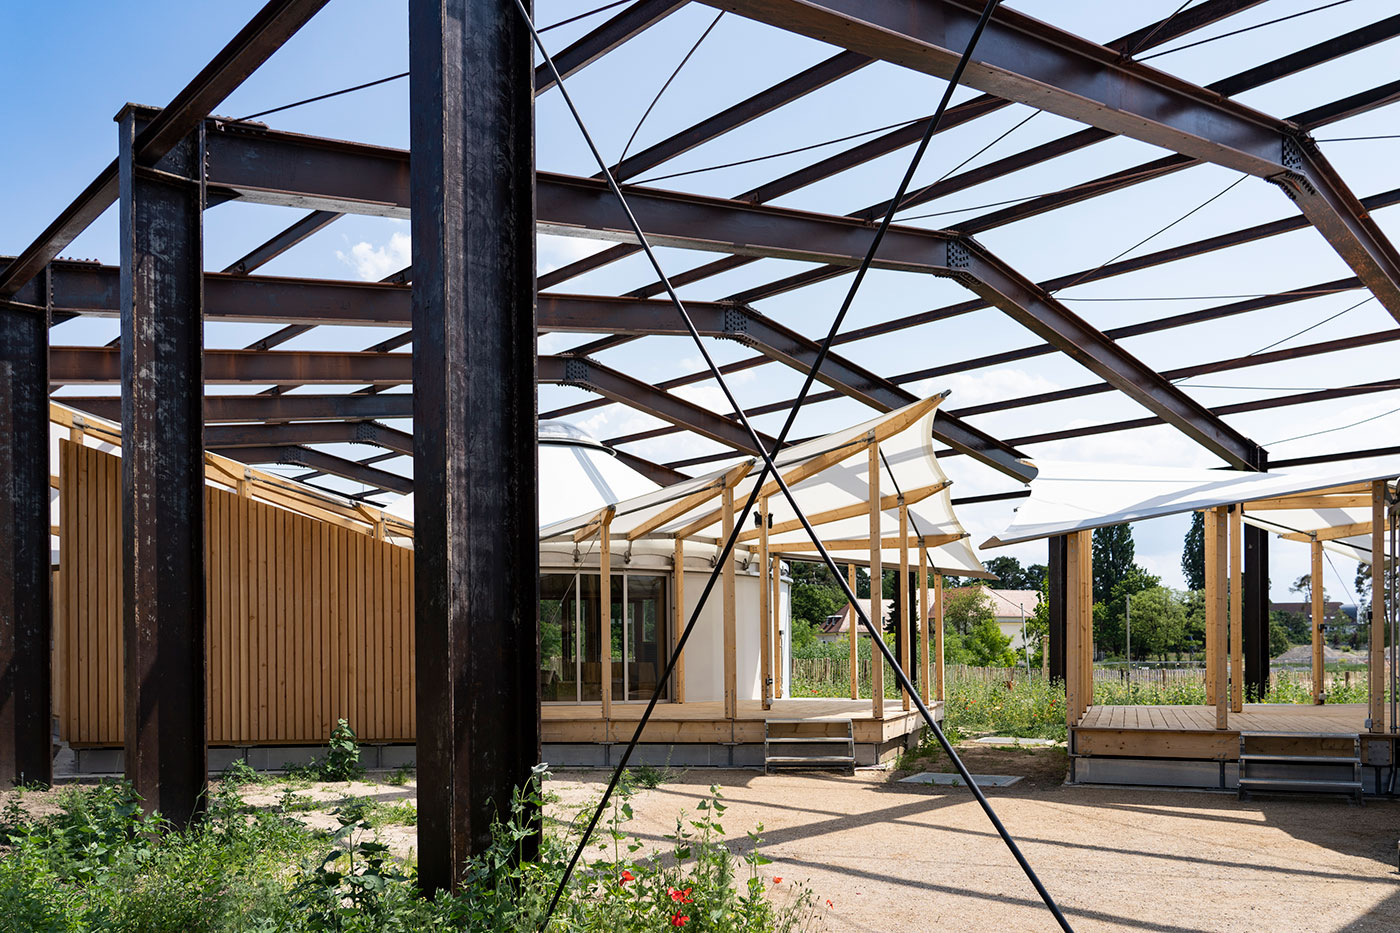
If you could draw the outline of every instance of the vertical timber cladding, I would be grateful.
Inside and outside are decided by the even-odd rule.
[[[345,717],[363,741],[413,742],[413,551],[368,535],[206,485],[207,650],[207,732],[210,745],[323,744],[338,718]],[[58,603],[55,670],[61,671],[60,728],[62,738],[74,746],[115,746],[123,743],[124,692],[122,679],[120,459],[97,449],[63,439],[60,445],[60,557],[62,596]]]

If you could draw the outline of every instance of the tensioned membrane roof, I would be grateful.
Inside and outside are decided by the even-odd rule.
[[[905,497],[911,565],[918,561],[918,538],[923,537],[932,567],[944,572],[970,576],[987,576],[951,506],[950,483],[934,454],[933,423],[945,393],[786,449],[775,462],[796,500],[838,562],[868,563],[870,555],[871,445],[878,442],[877,478],[880,500],[880,559],[885,567],[897,566],[900,558],[899,495]],[[722,490],[727,483],[733,486],[736,518],[761,477],[759,462],[751,458],[734,467],[615,503],[610,526],[614,538],[686,539],[711,544],[723,542]],[[786,497],[769,478],[762,494],[773,517],[769,541],[772,552],[794,558],[817,559],[817,552]],[[547,526],[540,531],[541,541],[566,540],[597,521],[596,509]],[[757,528],[746,528],[739,543],[752,549],[757,544]]]
[[[1004,530],[983,543],[982,548],[991,548],[1194,510],[1283,497],[1400,476],[1400,459],[1392,459],[1382,464],[1344,469],[1333,466],[1318,470],[1277,471],[1268,473],[1137,466],[1118,463],[1036,460],[1038,474],[1031,484],[1031,496],[1017,509],[1013,522]],[[1308,533],[1371,521],[1369,508],[1282,509],[1246,509],[1244,521],[1281,534]],[[1369,536],[1323,543],[1353,559],[1370,562]]]

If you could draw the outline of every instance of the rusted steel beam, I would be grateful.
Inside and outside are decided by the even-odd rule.
[[[0,786],[52,781],[51,732],[51,525],[47,363],[48,315],[0,303]]]
[[[122,477],[124,734],[126,775],[147,810],[154,810],[181,826],[204,812],[207,780],[205,693],[205,476],[202,434],[202,306],[203,123],[196,120],[192,134],[173,145],[152,170],[139,159],[140,130],[155,113],[129,104],[119,116],[122,333],[120,355],[123,433]]]
[[[1269,180],[1283,189],[1393,316],[1400,320],[1400,255],[1309,138],[1295,126],[1165,73],[1122,57],[1118,53],[1003,7],[990,23],[962,79],[972,87],[1178,153]],[[712,5],[864,54],[940,77],[949,77],[980,13],[980,6],[956,0],[906,0],[873,4],[862,0],[705,0]]]
[[[619,181],[633,178],[690,150],[857,71],[872,62],[869,58],[849,52],[840,52],[835,55],[626,158],[611,169]]]
[[[542,330],[628,334],[686,334],[669,303],[636,299],[557,295],[540,295],[539,322]],[[701,335],[733,339],[799,371],[809,372],[820,349],[816,342],[750,308],[734,305],[690,302],[686,308]],[[916,401],[917,397],[876,374],[836,354],[829,354],[818,377],[824,384],[879,411],[890,411]],[[1021,462],[1025,455],[955,417],[942,416],[934,421],[935,437],[1016,478],[1028,481],[1034,473]]]
[[[540,356],[538,368],[538,381],[573,386],[597,393],[607,398],[692,431],[731,448],[749,453],[757,453],[747,432],[736,422],[714,413],[694,403],[657,389],[644,382],[588,359],[562,356]],[[759,440],[771,449],[775,441],[760,433]]]
[[[245,446],[221,448],[211,444],[209,449],[219,449],[222,454],[248,464],[274,464],[304,466],[320,473],[333,475],[374,487],[381,490],[402,494],[413,493],[413,479],[322,451],[295,445],[263,446]]]
[[[234,424],[205,427],[205,444],[208,449],[225,449],[243,447],[287,446],[304,444],[355,443],[371,444],[409,456],[413,454],[413,437],[407,433],[368,421],[349,422],[316,421],[312,422],[267,424]]]
[[[326,211],[313,211],[222,270],[227,273],[246,275],[269,262],[344,215],[339,213]]]
[[[211,111],[322,8],[328,0],[270,0],[200,73],[146,126],[134,144],[137,163],[152,166],[203,121]],[[13,295],[118,198],[118,161],[113,161],[0,275],[0,298]]]
[[[563,77],[567,78],[631,38],[658,22],[685,5],[686,0],[639,0],[553,56],[556,67]],[[542,93],[554,86],[553,76],[546,65],[541,65],[534,70],[534,84],[537,94]]]
[[[206,395],[204,403],[204,417],[206,425],[237,422],[343,421],[412,418],[412,395],[407,393],[355,394],[297,394],[285,395]],[[66,395],[59,399],[64,404],[85,412],[115,421],[120,421],[120,398],[115,396],[78,396]]]
[[[530,35],[513,4],[463,0],[409,0],[412,237],[415,245],[412,296],[415,483],[420,500],[434,506],[419,510],[415,524],[415,588],[417,761],[420,785],[419,880],[425,892],[456,888],[468,859],[491,845],[493,823],[508,816],[514,790],[526,784],[540,759],[535,344],[535,230],[533,204],[533,65]]]
[[[925,122],[917,122],[863,142],[738,195],[735,199],[763,203],[917,142],[927,128]],[[1208,0],[1192,9],[1156,22],[1110,43],[1108,47],[1125,52],[1132,50],[1144,51],[1256,5],[1263,0]],[[540,286],[547,288],[630,255],[640,247],[623,244],[599,252],[541,276]],[[977,118],[1009,106],[1011,102],[989,95],[982,95],[949,108],[940,122],[938,132],[944,132]],[[746,257],[727,257],[674,277],[672,282],[677,286],[752,262]],[[1046,160],[1055,154],[1050,148],[1037,147],[1028,165]],[[633,293],[636,297],[648,297],[658,293],[658,286],[652,285]],[[1095,131],[1086,131],[1100,134],[1079,144],[1084,145],[1112,135]]]

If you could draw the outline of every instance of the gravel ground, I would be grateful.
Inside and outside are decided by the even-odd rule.
[[[1370,801],[1360,808],[1341,800],[1264,798],[1241,802],[1229,794],[1064,786],[1046,781],[1055,754],[1062,769],[1063,751],[1013,752],[1024,767],[1013,771],[1014,759],[968,752],[978,770],[1028,774],[1017,786],[988,792],[992,804],[1076,930],[1238,931],[1389,933],[1400,930],[1400,881],[1396,868],[1396,846],[1400,833],[1400,802]],[[861,772],[854,776],[697,771],[634,797],[634,831],[654,840],[671,829],[677,809],[692,809],[712,782],[722,784],[729,806],[724,826],[734,837],[762,822],[769,873],[812,886],[820,902],[832,899],[827,928],[836,931],[1038,931],[1058,928],[966,789],[894,784],[887,773]],[[558,784],[597,792],[605,776],[598,774],[558,774]]]

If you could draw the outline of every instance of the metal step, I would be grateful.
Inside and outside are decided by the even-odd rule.
[[[1276,763],[1291,763],[1328,766],[1333,765],[1357,765],[1361,763],[1359,758],[1334,756],[1280,755],[1253,754],[1241,754],[1239,760],[1243,762]]]
[[[765,721],[765,739],[764,743],[765,773],[774,766],[787,767],[837,768],[854,770],[856,764],[853,720],[815,720],[773,719]],[[773,755],[772,745],[787,746],[826,746],[839,745],[845,747],[846,755],[819,754],[809,755]],[[788,734],[795,730],[784,728],[793,726],[819,727],[825,732],[833,728],[839,729],[844,726],[845,735],[818,734],[814,735]]]
[[[1335,781],[1271,778],[1240,778],[1238,782],[1241,787],[1269,787],[1307,789],[1321,789],[1334,790],[1339,793],[1355,794],[1360,792],[1363,784],[1359,781]]]

